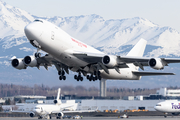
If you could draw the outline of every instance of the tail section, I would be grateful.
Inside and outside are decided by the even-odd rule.
[[[56,104],[60,105],[61,104],[61,100],[59,99],[60,97],[61,88],[58,89],[57,97],[54,101],[54,104]]]
[[[57,98],[55,99],[60,100],[59,98],[60,96],[61,88],[58,89]]]
[[[128,56],[133,56],[142,57],[144,53],[146,47],[147,41],[141,38],[137,44],[133,47],[127,55]]]

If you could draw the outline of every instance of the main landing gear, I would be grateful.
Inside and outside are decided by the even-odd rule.
[[[87,79],[90,81],[95,81],[99,79],[100,80],[101,80],[100,71],[96,71],[98,72],[94,71],[94,76],[93,74],[89,75],[87,75]]]
[[[66,78],[64,70],[60,70],[62,71],[58,71],[58,75],[60,75],[59,78],[59,80],[66,80]]]
[[[83,81],[83,77],[82,77],[80,72],[79,71],[78,75],[74,75],[74,79],[76,79],[78,81]]]
[[[89,75],[87,75],[87,79],[90,81],[95,81],[99,79],[100,80],[101,80],[100,71],[98,71],[96,72],[95,70],[94,75],[93,74]],[[78,81],[83,81],[83,77],[81,76],[81,72],[79,72],[78,75],[74,75],[74,79]]]

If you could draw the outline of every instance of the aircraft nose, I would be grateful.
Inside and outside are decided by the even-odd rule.
[[[161,107],[160,109],[160,106],[154,106],[154,108],[156,111],[160,111]]]
[[[157,110],[157,106],[154,106],[154,109]]]
[[[31,23],[27,25],[24,29],[25,34],[28,39],[31,40],[38,40],[40,37],[43,31],[43,29],[41,23]]]

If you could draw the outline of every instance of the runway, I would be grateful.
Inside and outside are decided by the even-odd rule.
[[[146,120],[179,120],[180,118],[180,116],[176,116],[172,117],[173,116],[167,116],[169,117],[165,118],[162,116],[139,116],[135,117],[137,116],[132,116],[131,118],[131,116],[128,118],[125,119],[136,120],[141,120],[139,119]],[[111,117],[83,117],[82,120],[116,120],[123,119],[125,118]],[[32,118],[28,117],[1,117],[0,120],[35,120],[38,118],[36,117]],[[54,119],[54,120],[57,118],[53,117],[52,120]]]

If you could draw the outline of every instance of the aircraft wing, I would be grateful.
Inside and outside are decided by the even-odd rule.
[[[118,55],[118,59],[120,62],[131,63],[139,62],[145,64],[143,65],[148,65],[148,63],[151,58],[149,57],[137,57],[131,56],[133,57],[129,56],[121,56],[123,57],[119,56]],[[158,58],[160,59],[168,64],[171,63],[180,63],[180,58]]]
[[[173,73],[169,73],[155,72],[143,72],[133,71],[132,73],[139,76],[148,76],[161,75],[176,75]]]
[[[98,110],[82,110],[80,111],[61,111],[64,113],[77,113],[90,112],[96,112]]]
[[[131,63],[135,65],[135,66],[139,66],[142,70],[144,70],[143,66],[149,66],[149,61],[153,59],[158,60],[158,62],[163,62],[161,63],[165,66],[168,66],[169,63],[180,63],[180,58],[157,58],[143,57],[127,56],[114,56],[116,57],[117,65],[118,63],[117,67],[120,68],[125,68],[129,67],[126,65]],[[84,53],[80,53],[78,54],[74,53],[73,55],[82,60],[89,63],[89,64],[93,64],[102,63],[102,60],[105,55],[104,56],[102,55],[98,55],[100,56],[94,55],[94,57],[91,53],[91,55]]]
[[[31,113],[33,111],[27,111],[17,110],[13,110],[10,112],[15,113]]]

